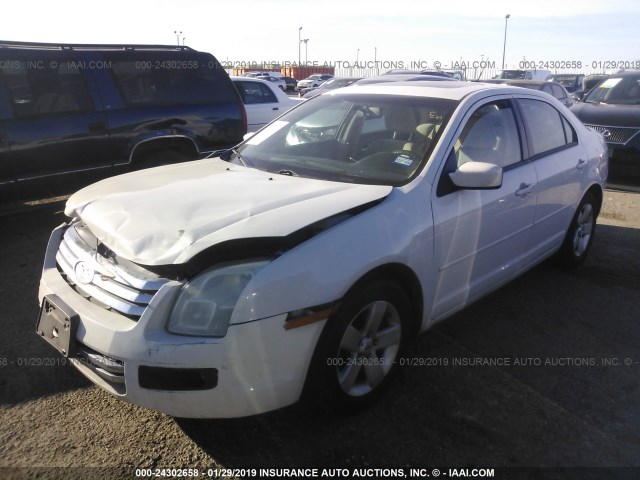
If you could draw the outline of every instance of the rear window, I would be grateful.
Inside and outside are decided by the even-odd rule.
[[[213,57],[204,55],[163,54],[158,52],[144,55],[137,53],[133,55],[109,57],[113,75],[127,105],[134,106],[194,105],[224,103],[233,103],[238,100],[226,73]]]

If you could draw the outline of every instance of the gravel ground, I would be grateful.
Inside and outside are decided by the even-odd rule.
[[[60,202],[0,213],[2,244],[0,291],[2,295],[0,375],[0,478],[136,478],[136,468],[258,469],[265,468],[370,468],[402,468],[406,474],[413,467],[439,468],[445,476],[454,476],[450,470],[475,467],[494,468],[498,478],[640,478],[640,323],[640,195],[608,191],[590,258],[581,268],[570,272],[546,263],[419,337],[411,356],[421,362],[404,368],[394,388],[375,406],[352,416],[334,416],[302,403],[264,415],[242,419],[201,421],[177,419],[125,403],[93,386],[36,336],[37,288],[44,250],[51,229],[64,221]],[[509,359],[509,365],[496,366],[478,365],[477,359]],[[541,470],[517,470],[522,467],[545,467]],[[568,470],[564,467],[592,467],[586,470]]]

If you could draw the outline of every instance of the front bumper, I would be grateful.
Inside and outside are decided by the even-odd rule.
[[[84,353],[73,361],[73,365],[94,383],[124,400],[174,416],[192,418],[223,418],[244,416],[261,413],[290,405],[299,399],[313,352],[325,322],[320,322],[289,330],[284,329],[287,313],[247,323],[231,325],[225,338],[186,337],[168,333],[164,328],[182,284],[178,282],[170,282],[161,287],[137,322],[90,302],[77,293],[64,279],[57,270],[55,257],[66,226],[60,226],[52,233],[47,250],[39,291],[40,304],[46,295],[56,295],[79,316],[76,338],[77,344]],[[202,390],[162,390],[141,387],[140,367],[158,367],[174,369],[217,369],[217,380],[215,387]],[[97,354],[97,358],[103,356],[109,364],[122,366],[122,377],[113,381],[96,369],[95,363],[87,361],[86,352]]]

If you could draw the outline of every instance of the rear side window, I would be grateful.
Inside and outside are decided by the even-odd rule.
[[[124,58],[114,55],[109,58],[113,75],[127,105],[136,106],[198,105],[237,102],[237,98],[226,73],[212,57],[188,55],[161,55],[157,53],[150,55],[128,55]]]
[[[572,144],[576,142],[576,135],[575,131],[568,121],[552,106],[543,101],[527,99],[520,99],[519,102],[525,122],[527,126],[532,149],[532,156],[540,155]]]
[[[553,96],[561,100],[565,100],[566,96],[563,89],[560,86],[556,85],[552,85],[553,92]]]
[[[14,115],[18,118],[28,118],[60,114],[87,112],[93,110],[93,103],[82,73],[74,61],[62,59],[51,61],[12,59],[2,60],[0,66],[2,79],[5,85]]]
[[[234,83],[237,89],[238,89],[245,104],[276,103],[277,99],[269,87],[258,81],[236,81]]]

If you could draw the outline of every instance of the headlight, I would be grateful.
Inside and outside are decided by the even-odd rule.
[[[243,290],[256,273],[259,270],[269,263],[269,261],[257,261],[253,262],[213,268],[199,275],[184,286],[174,306],[167,328],[170,333],[195,336],[222,337],[226,335],[232,313]]]

